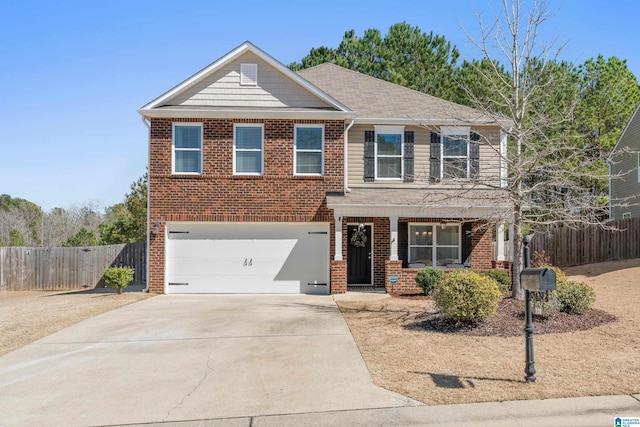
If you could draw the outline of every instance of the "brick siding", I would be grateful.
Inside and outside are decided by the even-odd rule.
[[[340,120],[294,120],[212,119],[153,119],[151,121],[150,139],[149,200],[150,224],[159,223],[159,231],[151,235],[149,243],[149,291],[155,293],[164,293],[164,246],[165,224],[169,221],[295,222],[333,222],[333,215],[326,206],[326,192],[343,192],[343,169],[344,122]],[[233,123],[259,123],[264,125],[264,170],[262,176],[247,176],[233,175]],[[294,176],[294,124],[324,124],[325,141],[324,160],[324,176],[318,177]],[[201,123],[203,127],[202,162],[202,175],[172,175],[172,123]],[[330,238],[332,255],[334,236]]]

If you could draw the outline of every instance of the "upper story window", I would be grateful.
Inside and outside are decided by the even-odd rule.
[[[234,167],[233,174],[256,175],[263,175],[263,125],[259,124],[234,124]]]
[[[375,126],[375,175],[376,179],[402,179],[403,175],[403,142],[404,128],[400,126],[390,126],[386,127],[380,126]]]
[[[257,86],[257,77],[258,69],[257,64],[253,63],[241,63],[240,78],[240,84],[244,86]]]
[[[480,135],[474,132],[471,132],[469,127],[442,127],[439,133],[435,132],[431,132],[430,163],[430,177],[432,181],[449,180],[467,180],[479,178],[479,143]]]
[[[202,124],[173,123],[173,142],[172,146],[173,150],[173,173],[178,174],[202,174]]]
[[[324,129],[323,125],[295,125],[294,130],[294,169],[296,175],[323,175],[324,160],[323,156],[324,148]]]
[[[452,128],[443,128],[441,136],[442,140],[441,148],[442,152],[442,164],[441,171],[443,179],[470,179],[469,144],[469,128]]]
[[[430,224],[409,224],[409,263],[420,263],[426,266],[446,266],[452,264],[459,264],[461,252],[460,224],[444,224],[440,225]]]

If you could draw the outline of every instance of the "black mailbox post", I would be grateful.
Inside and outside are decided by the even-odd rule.
[[[556,289],[556,276],[555,271],[549,268],[530,268],[529,244],[530,236],[525,236],[523,240],[524,248],[523,247],[524,268],[520,275],[520,282],[522,287],[525,291],[525,311],[526,323],[524,328],[526,339],[526,351],[525,382],[535,382],[536,378],[535,371],[533,337],[534,329],[532,320],[531,303],[531,292],[551,291]]]

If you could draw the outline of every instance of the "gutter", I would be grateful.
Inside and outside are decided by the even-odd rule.
[[[608,203],[609,207],[609,220],[613,220],[612,203],[612,164],[610,158],[606,158],[605,162],[608,168],[608,183],[609,199]]]
[[[147,120],[146,117],[142,116],[142,121],[145,126],[148,130],[148,159],[147,172],[148,176],[147,189],[147,225],[146,236],[147,240],[146,251],[146,276],[145,287],[142,292],[149,293],[149,269],[150,247],[150,191],[150,163],[151,149],[150,145],[151,141],[150,129],[150,124]]]
[[[353,118],[350,123],[345,129],[344,144],[344,151],[343,155],[344,161],[344,192],[350,194],[351,190],[348,186],[348,132],[355,122],[355,118]]]

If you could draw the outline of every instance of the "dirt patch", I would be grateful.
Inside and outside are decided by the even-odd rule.
[[[524,321],[518,301],[506,300],[501,306],[501,315],[479,328],[460,328],[444,333],[433,324],[435,309],[431,300],[422,298],[388,298],[360,301],[351,298],[337,301],[376,384],[429,404],[440,404],[618,394],[640,393],[640,336],[637,332],[640,326],[640,282],[640,259],[564,269],[570,279],[589,283],[596,292],[595,309],[581,316],[562,315],[544,322],[534,319],[537,383],[524,383],[525,354]]]
[[[58,292],[32,291],[0,292],[0,299],[0,356],[81,321],[94,316],[149,297],[149,293],[135,292],[126,292],[120,295],[104,290],[98,291],[78,291]]]

